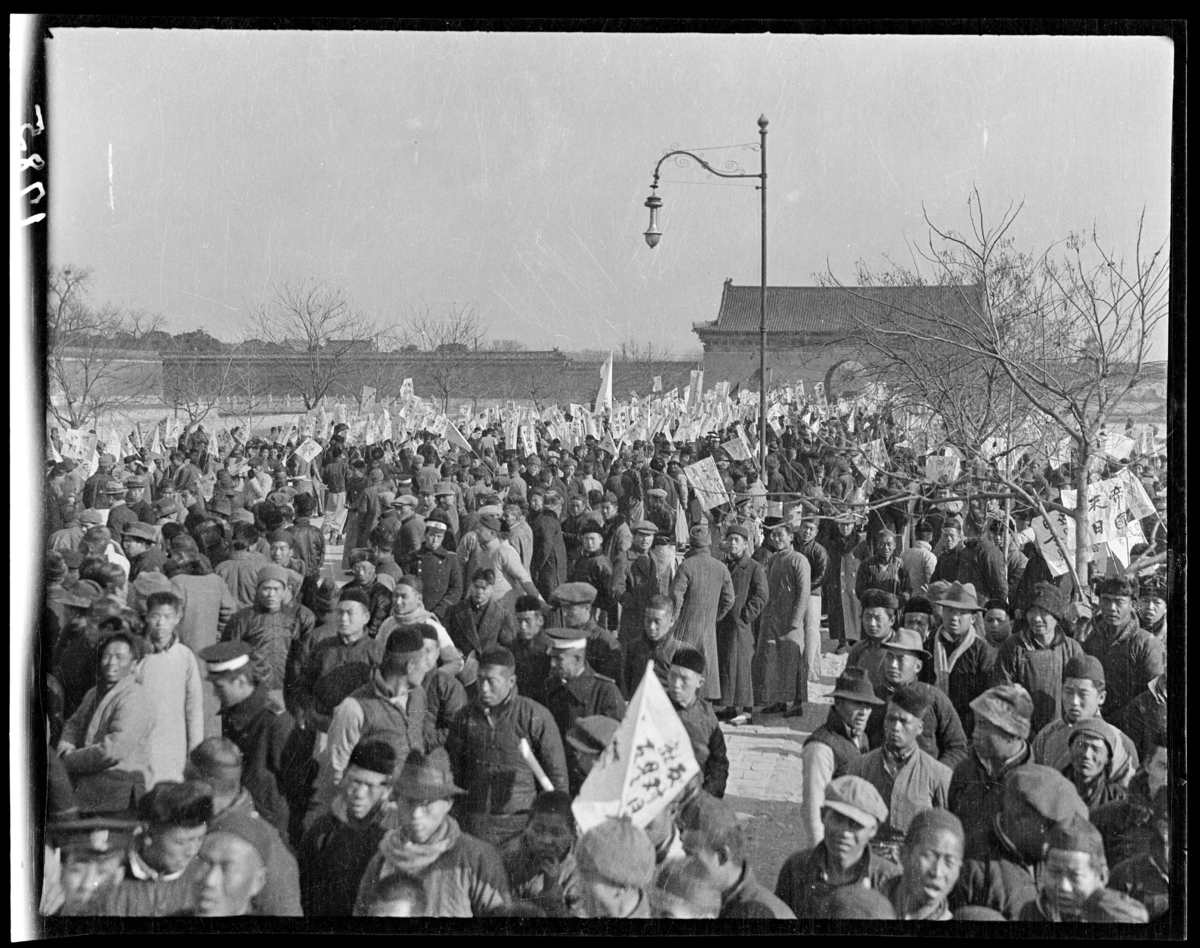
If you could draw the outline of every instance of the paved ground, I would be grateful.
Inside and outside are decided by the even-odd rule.
[[[846,653],[834,654],[836,643],[829,640],[823,627],[821,681],[810,685],[810,703],[801,717],[785,718],[780,715],[757,716],[754,724],[736,727],[722,725],[730,760],[730,773],[725,796],[741,817],[752,864],[760,883],[773,889],[781,865],[797,849],[801,772],[800,750],[805,739],[824,722],[831,700],[829,696],[846,661]],[[340,569],[342,545],[326,547],[326,567],[340,584],[350,577]]]

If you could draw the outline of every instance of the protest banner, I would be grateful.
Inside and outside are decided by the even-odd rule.
[[[951,455],[931,455],[926,458],[925,471],[925,480],[932,482],[950,483],[958,478],[961,468],[961,464],[957,456]]]
[[[406,402],[413,396],[413,380],[410,378],[405,378],[402,383],[399,396],[401,401]]]
[[[321,453],[322,449],[318,443],[310,438],[308,438],[295,449],[295,455],[299,457],[306,463],[311,463]]]
[[[727,453],[732,460],[739,461],[748,461],[752,459],[752,455],[749,450],[747,445],[742,440],[735,438],[721,445],[722,449]]]
[[[682,469],[693,487],[702,506],[706,510],[730,501],[728,495],[713,457],[709,456]]]
[[[1069,573],[1070,568],[1059,547],[1054,541],[1053,535],[1057,534],[1070,556],[1074,558],[1076,547],[1074,533],[1074,524],[1066,514],[1060,512],[1051,514],[1051,520],[1041,517],[1035,518],[1031,524],[1041,553],[1051,573],[1056,577]]]
[[[628,817],[636,827],[644,828],[682,792],[692,777],[700,772],[688,735],[650,663],[616,732],[585,780],[572,808],[582,834],[610,817]]]

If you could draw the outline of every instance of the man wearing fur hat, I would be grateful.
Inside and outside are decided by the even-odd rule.
[[[1097,615],[1087,628],[1079,630],[1084,652],[1099,659],[1104,666],[1107,678],[1107,710],[1115,719],[1124,710],[1125,706],[1162,672],[1164,665],[1164,648],[1161,642],[1141,628],[1133,611],[1133,602],[1138,593],[1137,580],[1124,576],[1105,578],[1098,583],[1096,589],[1099,600]]]
[[[1058,716],[1066,667],[1071,659],[1083,654],[1083,649],[1075,639],[1068,638],[1060,627],[1066,610],[1066,604],[1057,588],[1047,582],[1038,585],[1034,598],[1025,611],[1026,628],[1010,636],[1000,648],[996,666],[996,679],[998,683],[1021,684],[1033,699],[1032,733],[1038,732]]]

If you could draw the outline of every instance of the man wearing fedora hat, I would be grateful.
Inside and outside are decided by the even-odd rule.
[[[872,685],[863,668],[848,667],[838,679],[832,695],[833,703],[824,722],[805,742],[801,753],[802,769],[802,818],[800,828],[803,844],[801,850],[815,845],[823,839],[824,830],[821,815],[826,789],[831,781],[845,774],[851,762],[870,749],[864,731],[873,708],[883,706],[884,702],[875,695]]]
[[[143,572],[162,572],[167,562],[167,555],[158,544],[158,531],[155,526],[137,521],[125,523],[121,535],[122,547],[130,562],[130,582]]]
[[[909,686],[894,690],[889,697],[885,715],[883,744],[849,763],[848,774],[861,777],[873,785],[888,805],[888,816],[872,843],[882,855],[898,863],[899,848],[915,815],[927,809],[947,807],[952,770],[918,747],[928,705],[926,694]]]
[[[941,625],[930,636],[926,643],[933,660],[922,668],[922,680],[935,686],[949,696],[969,739],[973,728],[971,702],[991,685],[999,650],[981,634],[978,623],[983,609],[971,584],[953,583],[945,596],[934,603],[941,608]]]
[[[416,880],[425,897],[425,915],[429,917],[472,918],[494,913],[509,901],[509,883],[501,855],[495,847],[463,831],[451,812],[455,802],[467,792],[456,784],[447,752],[439,748],[426,755],[413,750],[394,781],[393,794],[397,807],[384,823],[386,830],[377,850],[363,873],[353,914],[366,916],[371,895],[380,882],[392,876],[406,876]]]
[[[1030,695],[1034,706],[1030,732],[1037,733],[1058,716],[1061,703],[1062,688],[1067,664],[1084,651],[1079,642],[1065,635],[1060,625],[1065,614],[1067,605],[1058,589],[1049,583],[1040,583],[1025,613],[1025,627],[1008,638],[1000,647],[995,669],[996,683],[1014,683],[1022,685]]]
[[[671,583],[670,593],[675,605],[675,622],[673,634],[682,644],[699,650],[704,656],[708,671],[704,697],[713,700],[721,698],[716,628],[718,623],[733,608],[735,597],[731,575],[725,564],[711,555],[711,534],[706,524],[691,528],[691,548],[678,568]]]
[[[931,660],[930,654],[923,649],[920,634],[910,629],[897,629],[881,647],[884,653],[882,686],[876,694],[886,701],[898,690],[907,689],[921,698],[922,726],[916,736],[921,748],[930,756],[952,770],[968,754],[968,744],[959,717],[947,695],[934,687],[919,681],[919,674],[924,664]],[[879,748],[884,742],[886,730],[884,709],[876,708],[867,724],[867,737],[872,748]]]

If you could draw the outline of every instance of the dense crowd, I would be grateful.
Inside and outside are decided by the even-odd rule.
[[[762,469],[727,454],[718,435],[678,444],[663,436],[605,451],[593,436],[570,449],[547,437],[529,457],[508,448],[500,428],[472,431],[467,452],[426,433],[401,445],[349,446],[341,423],[309,463],[281,433],[211,449],[201,428],[158,452],[49,465],[45,495],[48,537],[39,656],[49,760],[44,915],[172,916],[297,915],[955,919],[1143,922],[1166,913],[1170,834],[1166,737],[1166,583],[1154,568],[1121,572],[1114,560],[1083,587],[1049,569],[1028,526],[1031,515],[945,486],[908,487],[920,458],[894,451],[889,472],[869,482],[845,450],[781,420]],[[821,670],[823,618],[833,647],[848,654],[825,721],[803,744],[802,819],[773,893],[757,882],[740,821],[724,797],[729,768],[723,729],[805,712]],[[689,738],[700,774],[644,827],[616,817],[579,834],[571,802],[606,751],[647,668],[659,678]],[[712,455],[730,500],[706,510],[683,468]],[[1030,471],[1027,492],[1050,500],[1070,482],[1070,464]],[[1166,471],[1153,459],[1132,466],[1156,499]],[[1166,540],[1161,516],[1144,523],[1150,554]],[[327,567],[327,548],[342,544],[341,569]]]

